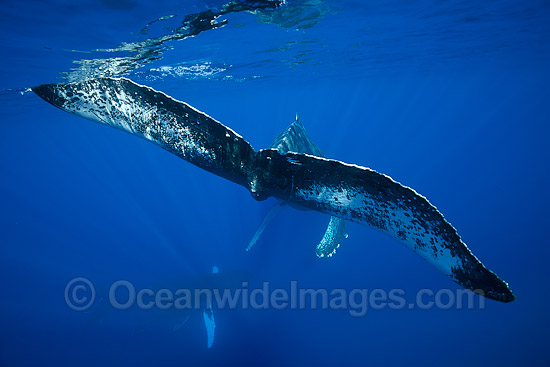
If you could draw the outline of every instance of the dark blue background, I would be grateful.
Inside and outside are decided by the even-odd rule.
[[[217,310],[215,344],[208,350],[201,312],[192,312],[188,323],[174,333],[171,328],[187,316],[170,312],[157,322],[158,313],[111,311],[92,323],[93,314],[69,310],[62,295],[67,281],[80,275],[89,278],[103,295],[114,280],[128,279],[140,287],[178,287],[183,280],[210,272],[214,264],[222,271],[247,271],[257,286],[263,281],[288,288],[290,280],[298,280],[301,287],[405,289],[410,298],[420,289],[460,288],[401,244],[364,226],[349,224],[349,237],[332,259],[317,259],[313,253],[329,218],[323,214],[284,209],[250,253],[243,251],[273,201],[255,202],[245,189],[201,170],[147,142],[57,110],[31,93],[20,95],[19,90],[42,83],[59,81],[58,74],[72,67],[71,61],[85,56],[65,50],[115,47],[154,18],[173,13],[181,16],[207,8],[204,3],[138,3],[130,0],[117,2],[5,2],[0,17],[4,54],[0,66],[1,80],[0,189],[0,365],[382,365],[549,365],[548,262],[549,179],[548,150],[550,115],[548,5],[543,2],[487,2],[486,8],[469,8],[459,2],[435,2],[368,4],[347,2],[329,3],[336,9],[308,30],[256,23],[251,15],[238,14],[229,20],[242,25],[215,30],[176,43],[157,66],[189,60],[211,61],[229,66],[226,73],[240,77],[271,76],[240,81],[217,78],[147,78],[150,64],[133,74],[134,78],[202,110],[246,137],[256,149],[264,147],[299,114],[310,135],[329,157],[366,166],[387,174],[423,194],[444,213],[476,255],[510,284],[518,299],[510,304],[487,301],[485,310],[374,310],[359,319],[342,310]],[[303,50],[280,50],[258,56],[258,49],[312,36],[319,40],[310,47],[312,60],[297,65],[284,62]]]

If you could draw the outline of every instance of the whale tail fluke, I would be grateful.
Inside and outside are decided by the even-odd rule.
[[[129,79],[100,78],[74,83],[49,84],[31,88],[34,92],[48,102],[67,112],[123,130],[152,142],[197,166],[247,188],[256,200],[274,197],[290,205],[318,211],[332,216],[366,225],[390,235],[410,248],[436,268],[462,286],[494,300],[509,302],[516,299],[507,284],[487,268],[471,253],[454,228],[428,200],[411,189],[382,174],[368,168],[323,158],[319,148],[308,138],[299,120],[295,122],[294,128],[280,135],[272,148],[256,152],[248,142],[234,131],[205,114],[152,88],[136,84]],[[295,148],[295,142],[301,143]]]

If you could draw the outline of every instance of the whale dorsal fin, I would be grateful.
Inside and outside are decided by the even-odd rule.
[[[320,157],[324,157],[324,155],[320,148],[310,139],[302,123],[296,114],[296,120],[286,129],[279,134],[271,144],[270,149],[275,149],[281,153],[286,153],[291,152],[308,154]]]
[[[325,157],[320,148],[310,139],[297,113],[296,114],[295,121],[286,129],[278,135],[269,148],[274,149],[283,154],[290,152],[309,154],[320,157]],[[316,248],[316,254],[319,258],[330,257],[335,254],[336,250],[340,245],[341,240],[348,237],[345,227],[345,220],[335,217],[331,217],[324,235]],[[249,251],[259,238],[267,226],[280,210],[285,202],[280,202],[272,207],[266,215],[255,233],[246,250]]]

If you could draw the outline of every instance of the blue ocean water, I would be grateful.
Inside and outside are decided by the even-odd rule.
[[[549,365],[548,218],[550,176],[548,169],[550,129],[550,5],[545,1],[404,1],[290,0],[275,9],[230,12],[208,22],[200,32],[180,28],[189,15],[223,10],[225,1],[60,0],[36,1],[3,1],[0,15],[3,56],[0,61],[0,163],[2,199],[0,209],[0,366],[51,365],[166,365],[197,366],[365,365],[482,366]],[[258,149],[265,147],[299,115],[312,140],[331,158],[366,166],[388,175],[426,196],[452,223],[474,254],[508,283],[518,299],[508,304],[476,298],[475,307],[370,307],[367,313],[355,318],[348,309],[213,307],[216,326],[214,342],[209,349],[202,307],[194,310],[116,309],[109,304],[109,287],[118,280],[130,281],[137,289],[170,289],[200,287],[216,265],[222,284],[255,290],[268,281],[271,288],[289,289],[293,280],[303,289],[404,291],[408,305],[421,290],[458,292],[460,287],[392,238],[355,223],[348,224],[349,236],[331,259],[318,259],[314,252],[329,220],[327,215],[284,207],[249,253],[244,250],[274,201],[256,202],[244,188],[200,169],[143,140],[53,108],[27,89],[43,83],[76,81],[99,76],[125,76],[182,100],[232,128]],[[96,289],[94,304],[83,312],[69,308],[66,285],[78,276],[88,279]]]

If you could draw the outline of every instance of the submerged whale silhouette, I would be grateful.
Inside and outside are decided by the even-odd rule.
[[[385,175],[368,168],[307,154],[289,151],[285,153],[272,149],[255,151],[251,145],[236,132],[187,104],[149,87],[137,84],[126,78],[98,78],[75,83],[44,84],[31,89],[46,101],[67,112],[126,131],[151,141],[195,165],[247,188],[255,199],[262,200],[272,197],[299,207],[318,211],[340,218],[367,225],[388,234],[410,248],[440,271],[465,288],[491,299],[503,302],[511,302],[516,298],[506,283],[486,267],[472,254],[455,229],[425,197]]]

